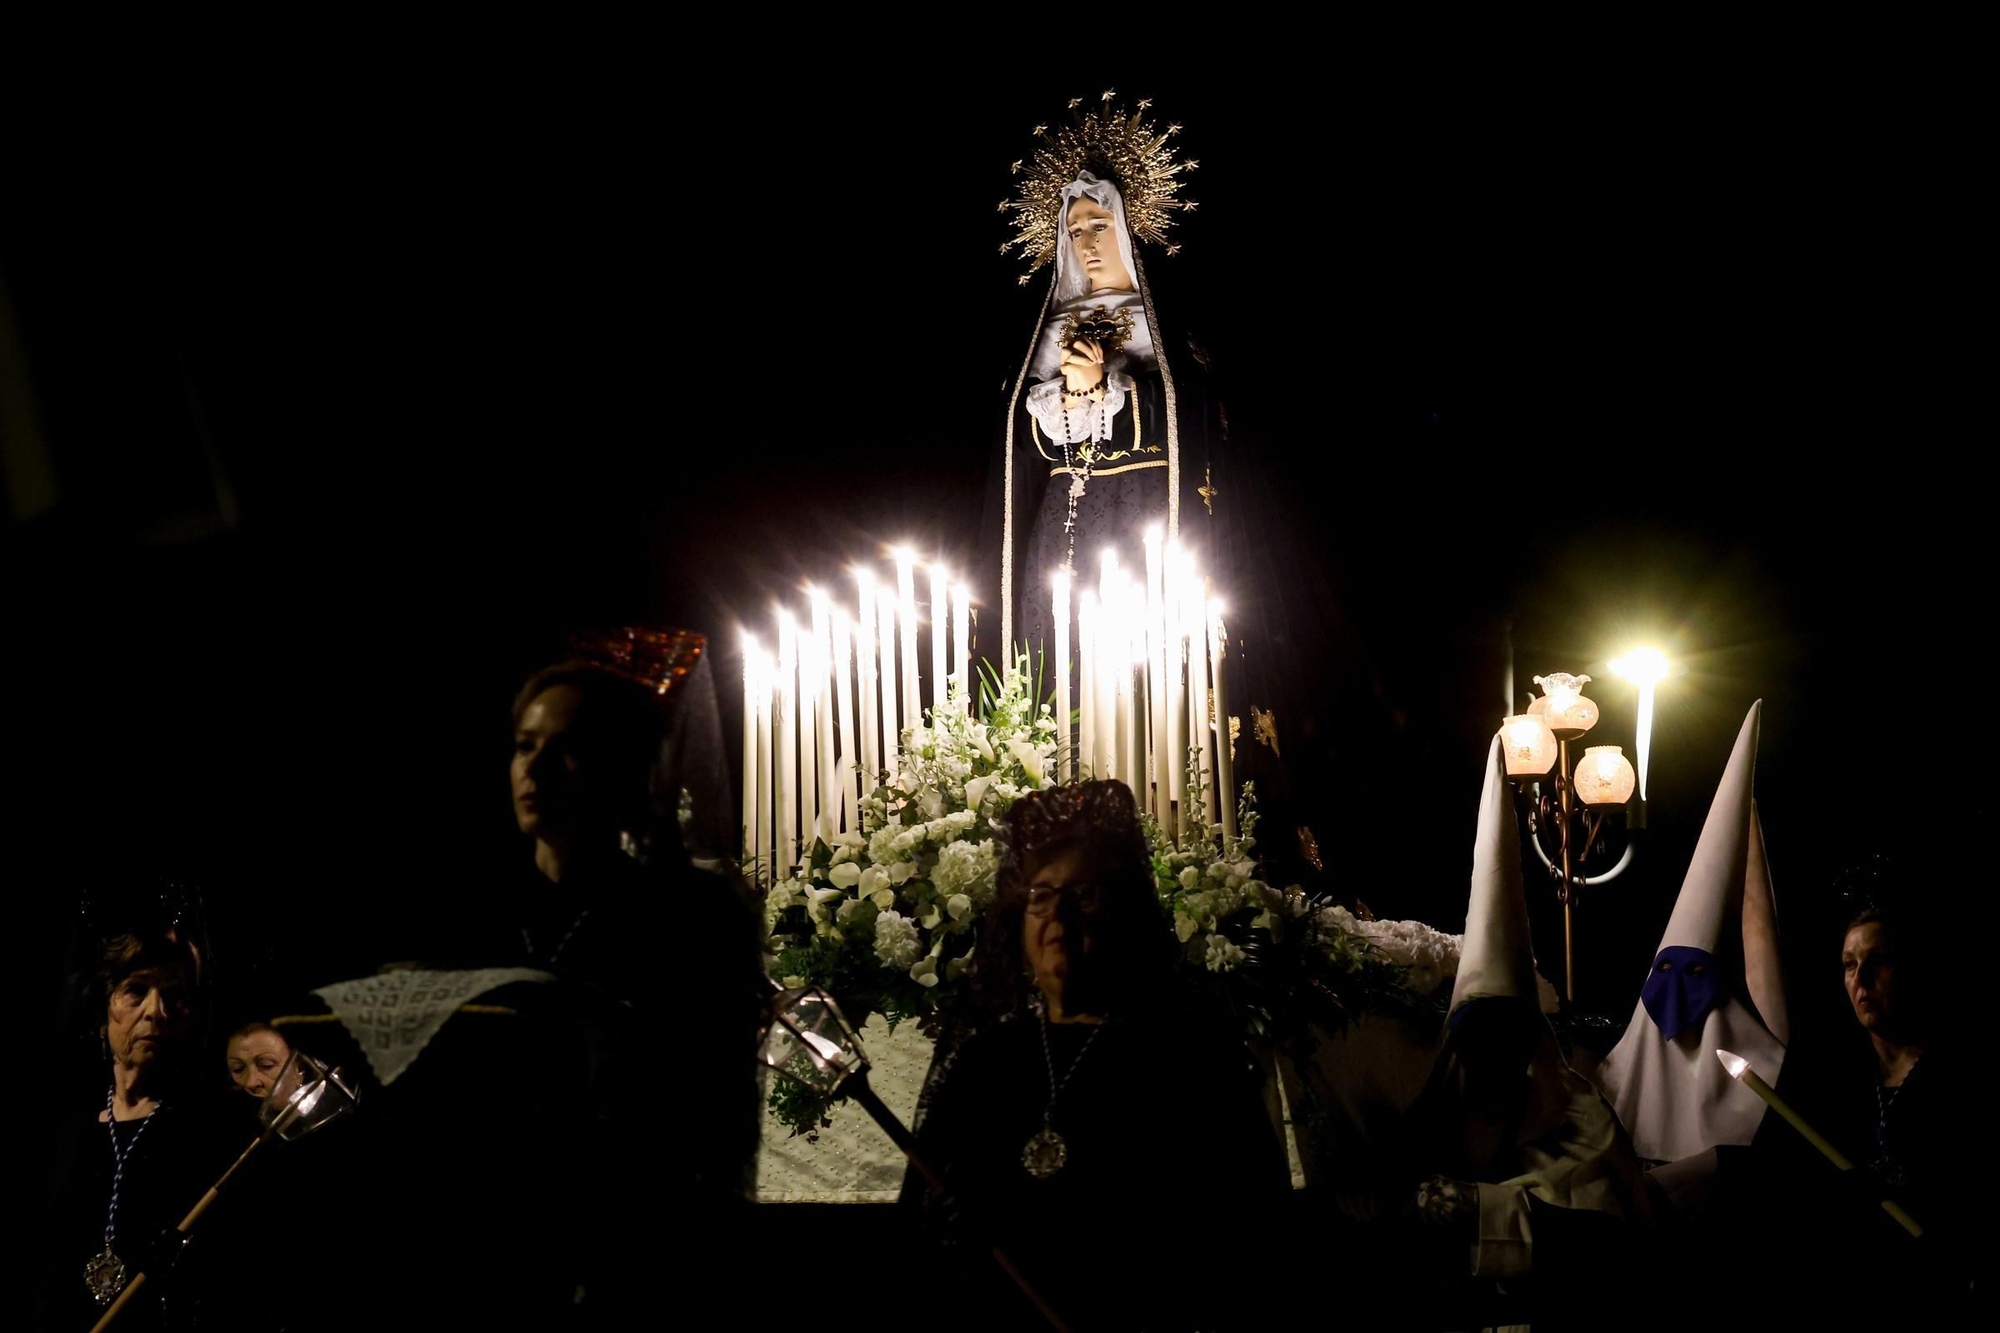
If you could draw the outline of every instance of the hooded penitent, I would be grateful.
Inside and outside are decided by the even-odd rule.
[[[1490,746],[1478,820],[1465,938],[1440,1059],[1490,1069],[1495,1055],[1526,1061],[1509,1072],[1526,1075],[1527,1096],[1503,1150],[1479,1183],[1479,1232],[1471,1261],[1474,1276],[1509,1277],[1533,1268],[1532,1197],[1544,1206],[1630,1217],[1643,1206],[1639,1167],[1610,1107],[1589,1080],[1569,1068],[1539,1007],[1516,820],[1498,737]]]
[[[1778,959],[1775,906],[1754,795],[1754,773],[1762,701],[1757,702],[1744,720],[1687,874],[1625,1034],[1598,1074],[1642,1158],[1675,1162],[1723,1144],[1749,1144],[1762,1119],[1766,1103],[1727,1076],[1713,1053],[1719,1047],[1744,1055],[1766,1080],[1775,1083],[1784,1057],[1788,1026]]]

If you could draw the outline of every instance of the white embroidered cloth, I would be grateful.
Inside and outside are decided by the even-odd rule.
[[[757,1202],[879,1203],[897,1200],[908,1161],[869,1116],[853,1104],[842,1103],[834,1113],[832,1127],[821,1130],[817,1144],[793,1135],[767,1109],[757,1175]],[[913,1122],[917,1101],[930,1066],[935,1044],[907,1022],[891,1035],[879,1016],[871,1016],[858,1035],[870,1061],[869,1085],[906,1126]],[[1296,1143],[1288,1125],[1286,1139],[1295,1188],[1305,1183]]]
[[[841,1103],[833,1114],[833,1126],[820,1131],[817,1144],[795,1136],[767,1109],[757,1175],[756,1200],[767,1203],[800,1202],[870,1203],[894,1201],[899,1195],[907,1160],[867,1113],[850,1103]],[[934,1043],[918,1031],[914,1023],[904,1023],[891,1035],[881,1017],[872,1015],[858,1033],[870,1063],[869,1085],[906,1126],[912,1123],[918,1098],[932,1059]]]
[[[388,1086],[406,1070],[462,1003],[513,982],[554,980],[553,974],[525,967],[443,971],[401,970],[339,982],[315,990],[361,1047],[381,1085]]]

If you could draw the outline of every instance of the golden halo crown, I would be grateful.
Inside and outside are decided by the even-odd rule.
[[[1106,90],[1093,110],[1084,111],[1081,97],[1069,101],[1070,124],[1059,126],[1038,125],[1032,130],[1039,143],[1030,157],[1011,164],[1019,183],[1015,198],[1001,202],[997,211],[1013,213],[1014,238],[1001,246],[1001,253],[1016,249],[1029,266],[1019,280],[1024,286],[1038,268],[1053,261],[1065,230],[1061,198],[1062,190],[1084,170],[1115,183],[1123,199],[1128,228],[1133,238],[1164,246],[1170,256],[1180,248],[1166,239],[1176,212],[1195,212],[1195,201],[1180,198],[1181,174],[1198,168],[1196,160],[1177,160],[1172,143],[1182,126],[1170,122],[1163,131],[1145,117],[1152,99],[1141,99],[1130,114],[1114,103],[1115,90]]]

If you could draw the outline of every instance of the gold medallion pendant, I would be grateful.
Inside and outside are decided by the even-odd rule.
[[[95,1302],[101,1306],[108,1306],[125,1286],[126,1274],[124,1262],[113,1252],[107,1241],[104,1249],[87,1261],[84,1271],[84,1282]]]
[[[1066,1164],[1067,1150],[1064,1140],[1049,1127],[1045,1128],[1028,1141],[1022,1155],[1023,1166],[1032,1175],[1039,1179],[1046,1179],[1058,1173]]]

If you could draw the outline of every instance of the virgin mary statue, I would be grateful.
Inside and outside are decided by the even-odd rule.
[[[1012,388],[1002,455],[999,592],[1001,636],[989,649],[1053,651],[1051,591],[1056,574],[1068,571],[1079,588],[1095,581],[1108,551],[1128,570],[1142,570],[1147,529],[1191,552],[1204,569],[1210,568],[1206,504],[1209,401],[1202,374],[1170,359],[1135,238],[1163,243],[1173,213],[1192,206],[1177,197],[1180,173],[1195,164],[1175,160],[1167,132],[1112,108],[1107,97],[1103,107],[1054,132],[1038,126],[1042,146],[1020,167],[1021,191],[1011,203],[1019,246],[1034,268],[1050,262],[1054,274]]]

